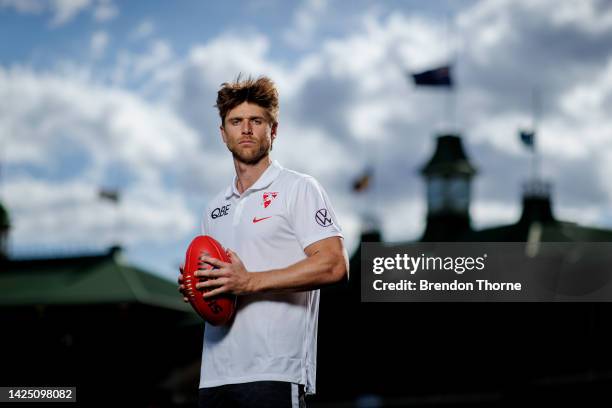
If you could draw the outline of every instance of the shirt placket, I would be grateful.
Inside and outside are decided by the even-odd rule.
[[[250,195],[250,191],[248,191],[238,198],[238,203],[234,215],[232,224],[235,228],[240,222],[240,221],[244,207],[246,204],[248,200]]]

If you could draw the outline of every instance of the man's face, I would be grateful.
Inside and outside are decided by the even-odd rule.
[[[232,153],[234,158],[240,162],[251,165],[255,164],[268,155],[271,149],[273,141],[276,136],[276,123],[272,124],[267,118],[266,111],[258,105],[244,102],[227,113],[225,118],[224,125],[220,128],[223,140]]]

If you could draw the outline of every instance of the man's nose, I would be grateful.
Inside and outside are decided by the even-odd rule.
[[[242,125],[242,133],[245,134],[251,134],[252,132],[252,127],[250,121],[246,120],[248,121],[244,121]]]

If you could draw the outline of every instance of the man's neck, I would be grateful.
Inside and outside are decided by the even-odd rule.
[[[256,182],[270,165],[272,161],[268,155],[261,160],[256,164],[250,165],[240,162],[234,159],[234,164],[237,176],[236,185],[237,190],[241,195]]]

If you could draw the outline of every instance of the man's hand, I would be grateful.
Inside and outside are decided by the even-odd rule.
[[[196,283],[196,288],[204,291],[204,298],[208,298],[223,293],[231,293],[237,295],[243,295],[253,292],[254,274],[247,271],[244,265],[236,253],[228,249],[227,252],[230,258],[231,263],[224,262],[208,256],[200,256],[201,263],[207,263],[219,269],[198,269],[194,274],[195,276],[208,279],[204,282]]]
[[[183,299],[185,303],[189,302],[187,297],[185,295],[184,290],[185,292],[185,287],[183,284],[183,280],[184,264],[181,264],[179,267],[180,275],[179,273],[178,282],[179,286],[178,288],[179,292],[183,295]]]

